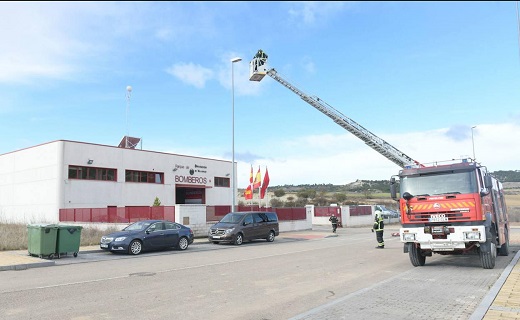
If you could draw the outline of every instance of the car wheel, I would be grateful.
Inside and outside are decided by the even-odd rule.
[[[268,237],[265,239],[269,242],[273,242],[275,238],[275,233],[272,231],[270,231]]]
[[[219,244],[219,242],[217,241],[212,241],[213,244]]]
[[[181,237],[178,243],[178,246],[177,246],[179,250],[186,250],[188,248],[189,242],[188,244],[188,239],[185,237]]]
[[[129,250],[129,254],[136,255],[140,254],[142,250],[142,243],[138,240],[134,240],[130,243]]]
[[[243,235],[240,233],[238,233],[235,237],[235,239],[234,244],[237,245],[241,245],[243,242]]]

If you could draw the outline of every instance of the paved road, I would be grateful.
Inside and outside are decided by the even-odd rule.
[[[513,245],[510,257],[498,257],[496,269],[481,269],[478,256],[435,256],[427,259],[425,267],[413,268],[398,239],[390,236],[392,231],[389,227],[385,234],[386,249],[376,250],[375,235],[367,229],[339,229],[338,236],[318,239],[293,237],[287,234],[271,243],[260,241],[239,246],[204,244],[193,245],[186,251],[169,251],[145,254],[135,257],[105,253],[80,254],[77,258],[56,259],[56,266],[18,271],[0,271],[0,319],[114,319],[118,318],[161,319],[181,318],[188,319],[224,318],[229,319],[411,319],[419,318],[438,319],[469,319],[519,248]]]

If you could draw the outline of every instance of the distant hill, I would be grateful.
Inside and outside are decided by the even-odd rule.
[[[363,192],[367,190],[378,191],[385,193],[389,192],[389,180],[358,180],[344,185],[322,184],[309,184],[293,185],[269,186],[269,190],[272,191],[282,189],[287,192],[296,192],[304,190],[312,190],[326,192]],[[520,170],[511,170],[507,171],[496,171],[491,173],[499,180],[504,183],[515,182],[520,182]]]
[[[314,190],[318,192],[333,192],[337,193],[344,192],[362,192],[368,190],[384,192],[389,192],[389,180],[357,180],[354,182],[343,185],[323,184],[311,184],[291,185],[273,186],[269,186],[269,191],[274,191],[280,189],[282,189],[287,192],[298,192],[304,190]]]
[[[503,182],[520,182],[520,170],[511,170],[507,171],[497,171],[491,173],[500,181]]]

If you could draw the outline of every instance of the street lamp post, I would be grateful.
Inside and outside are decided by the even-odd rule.
[[[229,61],[231,61],[232,81],[232,162],[231,179],[232,199],[231,208],[231,212],[235,212],[236,192],[235,169],[234,165],[235,161],[234,140],[234,88],[234,63],[239,62],[243,59],[237,57],[234,58]]]
[[[471,129],[472,135],[472,139],[473,155],[473,161],[475,161],[476,160],[475,155],[474,137],[473,131],[474,133],[473,129],[477,127],[476,126],[472,126]]]

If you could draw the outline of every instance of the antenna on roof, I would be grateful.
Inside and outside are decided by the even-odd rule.
[[[130,103],[131,94],[132,90],[132,88],[130,85],[126,87],[127,92],[126,93],[126,98],[127,102],[126,109],[126,127],[125,144],[125,148],[129,148],[129,143],[128,138],[129,134],[128,125],[128,118]]]

